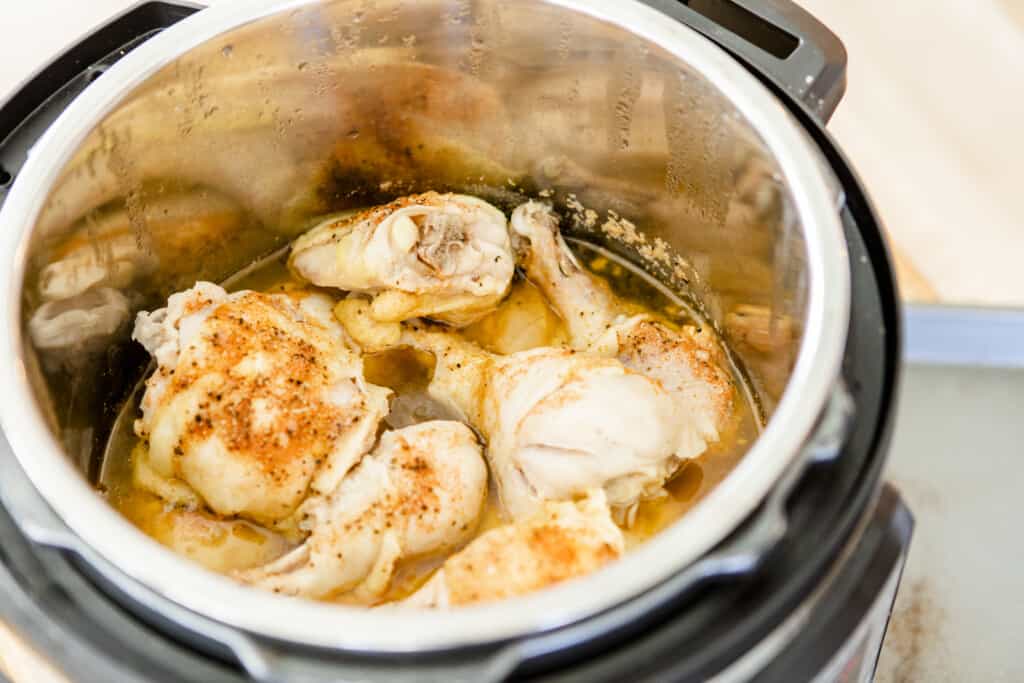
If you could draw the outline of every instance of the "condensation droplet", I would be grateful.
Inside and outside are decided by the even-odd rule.
[[[642,89],[643,74],[635,54],[626,55],[626,63],[622,69],[613,74],[609,83],[609,92],[616,93],[615,100],[611,105],[612,112],[612,126],[609,131],[610,149],[625,150],[629,148],[634,108],[640,96]]]
[[[230,57],[233,52],[233,45],[229,44],[222,48],[221,52],[224,57]]]
[[[559,60],[563,62],[567,61],[569,56],[572,37],[572,23],[566,18],[561,21],[559,28],[559,37],[557,51]]]

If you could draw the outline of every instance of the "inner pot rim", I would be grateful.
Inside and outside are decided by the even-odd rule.
[[[34,147],[0,212],[8,290],[0,312],[8,327],[0,337],[0,351],[12,361],[3,363],[0,376],[9,390],[0,403],[0,422],[17,458],[36,489],[77,537],[120,571],[163,598],[225,624],[282,641],[370,652],[423,652],[498,641],[543,631],[584,619],[630,599],[686,567],[714,547],[758,506],[770,489],[801,456],[838,377],[849,317],[850,273],[834,194],[812,142],[778,100],[737,62],[703,36],[636,0],[543,0],[548,4],[619,26],[686,63],[718,89],[754,127],[778,163],[804,236],[808,256],[807,309],[803,337],[791,377],[769,424],[732,473],[684,517],[613,564],[592,575],[518,599],[442,612],[368,610],[286,598],[245,587],[180,557],[136,529],[93,490],[64,453],[37,404],[24,363],[21,299],[31,229],[58,174],[91,130],[136,87],[185,52],[247,23],[316,2],[312,0],[251,0],[243,5],[228,3],[206,9],[155,36],[124,57],[68,107]]]

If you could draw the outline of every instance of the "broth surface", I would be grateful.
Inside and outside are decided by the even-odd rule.
[[[164,545],[216,571],[227,572],[266,563],[294,547],[294,543],[248,522],[221,518],[211,513],[173,508],[153,494],[135,487],[132,482],[132,456],[141,445],[132,430],[143,388],[141,381],[116,422],[103,460],[99,486],[111,504],[140,529]],[[760,431],[762,420],[748,382],[729,354],[731,375],[738,389],[730,422],[721,430],[720,439],[698,457],[685,463],[666,486],[668,496],[640,503],[632,527],[623,530],[628,551],[679,519],[731,472]],[[464,335],[491,352],[506,354],[540,346],[566,345],[569,339],[563,323],[534,285],[517,275],[510,293],[496,311],[462,331]],[[433,357],[405,348],[364,355],[366,381],[391,388],[396,394],[384,425],[393,429],[432,419],[449,419],[453,417],[425,393],[433,371]],[[632,313],[651,312],[671,325],[704,324],[684,301],[644,272],[604,249],[574,239],[570,242],[580,261],[595,274],[606,280]],[[304,287],[286,268],[287,249],[238,273],[224,285],[229,290],[249,289],[271,293]],[[420,587],[449,553],[401,562],[383,602],[402,599]],[[503,523],[492,481],[476,535]],[[367,604],[355,594],[341,594],[331,599],[340,603]],[[336,290],[320,290],[338,299]]]

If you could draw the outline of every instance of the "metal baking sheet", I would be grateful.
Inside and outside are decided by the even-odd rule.
[[[887,478],[901,490],[918,523],[875,679],[881,682],[1024,681],[1024,533],[1021,529],[1024,505],[1024,311],[922,307],[907,310],[907,358]]]

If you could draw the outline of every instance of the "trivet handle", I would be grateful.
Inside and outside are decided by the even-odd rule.
[[[845,91],[847,55],[844,46],[837,36],[813,16],[790,0],[645,0],[648,4],[696,30],[720,45],[736,58],[800,101],[823,122],[831,117]]]

